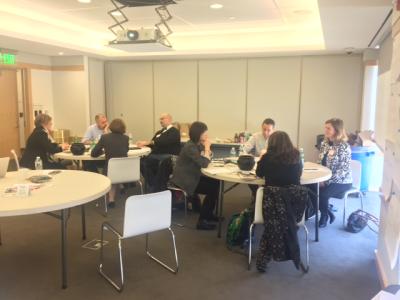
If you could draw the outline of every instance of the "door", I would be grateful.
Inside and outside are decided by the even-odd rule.
[[[19,140],[19,126],[18,109],[17,86],[17,70],[0,69],[0,140],[0,157],[10,156],[10,150],[14,149],[19,156],[20,149]]]

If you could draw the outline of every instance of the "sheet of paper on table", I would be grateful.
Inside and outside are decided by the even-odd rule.
[[[207,171],[214,175],[222,174],[226,174],[238,172],[239,169],[237,168],[233,168],[215,167],[209,167],[208,166]]]

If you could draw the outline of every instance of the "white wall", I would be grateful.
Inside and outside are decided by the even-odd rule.
[[[104,66],[104,62],[96,59],[89,58],[88,63],[89,87],[89,93],[90,107],[89,111],[91,123],[93,123],[96,114],[101,113],[106,113],[105,96]]]
[[[32,96],[33,111],[40,110],[53,116],[54,114],[53,99],[52,76],[53,71],[47,70],[40,70],[32,69],[31,72]]]
[[[362,55],[328,55],[324,56],[258,58],[164,61],[128,61],[106,62],[106,92],[107,112],[110,118],[122,116],[128,124],[129,129],[136,137],[149,139],[158,126],[158,116],[160,112],[170,112],[179,122],[190,122],[198,119],[207,123],[211,137],[232,138],[234,133],[248,129],[253,132],[259,130],[262,120],[268,117],[274,118],[277,123],[277,128],[288,132],[295,143],[304,148],[306,159],[315,159],[314,147],[317,134],[322,134],[324,121],[332,117],[343,118],[349,131],[354,131],[360,127],[363,73]]]
[[[89,123],[88,89],[86,72],[82,71],[54,71],[52,75],[52,85],[54,101],[54,115],[56,127],[59,129],[68,129],[71,131],[71,135],[75,135],[82,136],[84,133]]]

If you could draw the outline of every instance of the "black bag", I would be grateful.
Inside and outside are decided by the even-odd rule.
[[[75,155],[83,155],[85,151],[85,145],[82,143],[73,143],[70,148],[71,153]]]
[[[355,233],[357,233],[363,230],[368,224],[369,218],[370,220],[370,214],[367,213],[361,210],[354,211],[356,212],[351,213],[349,217],[348,218],[346,230],[350,232]]]

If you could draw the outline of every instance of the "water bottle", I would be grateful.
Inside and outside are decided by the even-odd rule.
[[[240,155],[246,154],[244,152],[244,144],[240,144],[239,152],[239,156]]]
[[[230,156],[232,157],[236,157],[236,152],[235,147],[232,147],[230,152]]]
[[[43,166],[41,158],[38,156],[37,156],[35,160],[35,169],[38,170],[42,170],[43,168]]]
[[[304,149],[302,148],[299,149],[300,155],[300,160],[303,167],[304,165]]]

